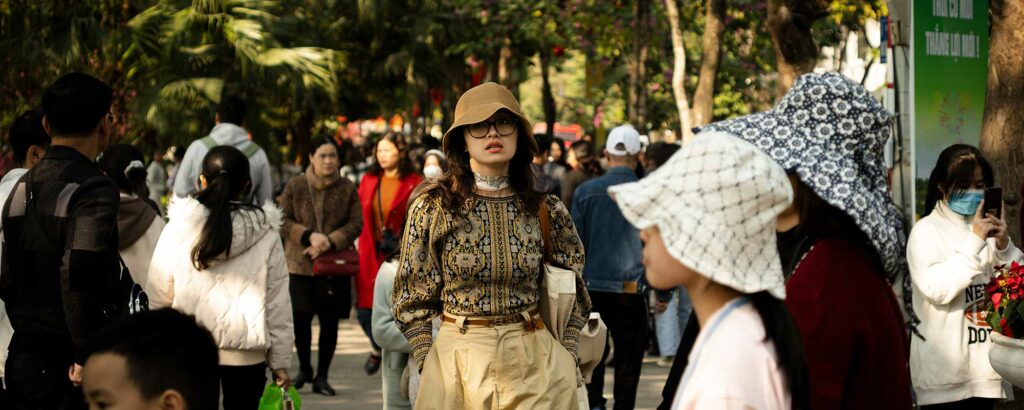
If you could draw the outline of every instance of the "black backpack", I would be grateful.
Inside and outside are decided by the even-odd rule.
[[[148,297],[140,285],[135,282],[123,260],[118,254],[118,261],[120,268],[118,277],[114,278],[110,277],[104,278],[107,282],[103,288],[105,290],[101,310],[107,320],[112,321],[133,314],[149,310],[149,302]],[[34,249],[31,263],[38,267],[47,267],[51,269],[55,266],[53,261],[59,261],[62,257],[62,250],[39,223],[40,216],[37,207],[37,203],[34,199],[32,183],[26,178],[26,193],[27,197],[21,237],[21,250]],[[31,279],[22,277],[21,280]]]

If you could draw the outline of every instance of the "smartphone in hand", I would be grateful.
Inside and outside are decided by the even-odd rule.
[[[1003,191],[1001,187],[992,187],[990,188],[986,188],[984,192],[984,206],[983,215],[992,214],[995,218],[999,219],[1001,218],[1001,214],[1003,198],[1002,199]]]

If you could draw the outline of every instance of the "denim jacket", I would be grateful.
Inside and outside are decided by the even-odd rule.
[[[642,247],[638,230],[627,221],[607,191],[610,186],[638,181],[633,170],[625,167],[613,167],[602,176],[590,180],[579,186],[574,193],[571,211],[576,228],[585,248],[586,258],[583,277],[589,291],[615,293],[623,293],[623,283],[629,281],[644,282],[644,267],[642,263]],[[639,294],[644,290],[641,283]]]

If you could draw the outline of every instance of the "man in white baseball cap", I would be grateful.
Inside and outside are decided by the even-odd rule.
[[[640,133],[632,126],[627,124],[619,126],[611,130],[607,138],[605,149],[610,156],[633,156],[638,154],[641,150]]]
[[[573,194],[571,213],[587,255],[583,275],[592,303],[592,311],[600,313],[606,324],[615,347],[614,409],[630,409],[634,407],[644,354],[648,338],[647,302],[644,296],[642,248],[638,230],[628,222],[608,193],[609,187],[637,182],[638,178],[635,172],[641,147],[639,133],[631,125],[615,127],[609,134],[605,148],[608,165],[607,172],[580,185]],[[602,359],[593,372],[587,388],[591,408],[605,408],[606,400],[603,395],[605,365]]]

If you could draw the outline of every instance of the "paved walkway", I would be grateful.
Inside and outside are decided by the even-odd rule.
[[[362,367],[370,350],[369,343],[358,326],[355,320],[344,320],[339,327],[339,338],[335,358],[332,364],[329,381],[338,394],[332,398],[312,393],[311,387],[307,385],[300,393],[302,397],[304,410],[338,409],[355,410],[381,409],[382,405],[381,381],[379,372],[373,376],[367,376]],[[660,393],[669,369],[655,365],[656,359],[650,358],[645,361],[637,401],[637,409],[654,409],[660,402]],[[609,399],[609,409],[611,405],[612,371],[606,374],[606,395]],[[314,323],[313,338],[313,357],[315,361],[319,328]],[[293,377],[298,372],[297,357],[291,373]]]

